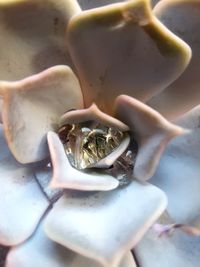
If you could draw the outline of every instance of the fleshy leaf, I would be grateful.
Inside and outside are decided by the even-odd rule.
[[[5,135],[10,149],[17,160],[22,163],[28,163],[38,161],[44,159],[48,154],[48,150],[46,138],[47,132],[51,130],[57,130],[60,116],[70,109],[75,108],[82,108],[82,95],[78,80],[70,68],[66,66],[55,66],[41,73],[17,82],[0,82],[0,92],[3,96],[4,101],[2,114],[3,118],[3,122],[5,129]]]
[[[52,167],[48,165],[49,166],[45,166],[44,164],[39,165],[41,166],[35,166],[34,171],[35,177],[37,181],[41,187],[48,199],[51,203],[52,204],[63,194],[63,190],[62,190],[55,188],[51,188],[49,185],[51,181],[52,177]]]
[[[43,230],[43,223],[35,234],[27,241],[19,246],[12,248],[8,255],[5,267],[43,267],[45,266],[52,267],[102,267],[100,264],[91,259],[86,258],[67,249],[49,239],[45,234]],[[130,252],[126,254],[119,267],[136,267],[134,262],[133,257]]]
[[[172,235],[175,231],[180,230],[189,235],[194,236],[199,236],[200,234],[200,229],[199,225],[196,226],[192,226],[187,224],[177,223],[174,223],[170,224],[155,224],[153,227],[156,232],[158,232],[160,237],[164,235]]]
[[[53,168],[53,177],[51,183],[51,187],[56,188],[64,188],[80,190],[89,191],[97,191],[95,190],[105,191],[115,189],[119,184],[118,180],[111,176],[107,174],[93,171],[86,172],[82,171],[79,171],[72,167],[68,160],[67,156],[64,150],[64,148],[58,136],[54,132],[49,132],[48,136],[48,140],[50,152]]]
[[[159,238],[156,233],[152,230],[144,236],[144,237],[135,249],[135,253],[139,264],[139,266],[146,267],[180,267],[199,267],[200,257],[199,249],[200,245],[200,239],[185,235],[184,233],[177,231],[171,236],[165,235]]]
[[[63,64],[67,65],[72,64],[67,51],[66,42],[66,26],[70,18],[74,15],[80,12],[80,8],[76,0],[55,0],[57,1],[48,0],[42,1],[38,0],[0,0],[0,23],[1,27],[0,32],[1,39],[0,46],[1,55],[0,72],[0,80],[19,80],[42,71],[55,65]]]
[[[60,120],[60,126],[67,124],[73,124],[85,122],[90,121],[94,121],[99,123],[103,125],[107,125],[107,126],[115,128],[123,132],[129,130],[129,127],[125,124],[117,119],[112,117],[105,113],[100,110],[99,109],[94,103],[93,105],[86,109],[72,111],[68,112],[61,117]]]
[[[72,18],[68,26],[68,43],[69,51],[77,70],[83,90],[84,102],[88,108],[94,101],[102,111],[112,114],[114,99],[121,94],[126,94],[134,97],[142,101],[146,101],[159,91],[165,88],[176,79],[184,70],[190,59],[191,53],[190,48],[180,39],[173,34],[156,19],[151,12],[149,0],[132,0],[103,7],[81,12]]]
[[[134,247],[148,229],[162,213],[166,206],[166,199],[164,194],[159,189],[148,184],[141,184],[135,181],[124,187],[108,192],[85,193],[75,192],[66,192],[65,196],[58,200],[53,209],[48,215],[46,223],[46,231],[48,236],[53,240],[85,256],[95,259],[105,266],[114,267],[118,265],[125,253],[127,251]]]
[[[142,180],[146,180],[152,177],[155,172],[157,166],[159,162],[161,156],[166,146],[171,139],[179,135],[185,133],[183,129],[169,122],[157,112],[141,102],[135,99],[124,95],[122,95],[117,98],[116,103],[116,116],[130,127],[131,130],[134,137],[138,143],[138,152],[137,154],[133,172],[133,176],[137,179]]]
[[[163,156],[155,174],[151,181],[166,192],[169,200],[168,207],[168,212],[174,223],[189,225],[197,228],[198,232],[195,234],[200,234],[200,196],[199,192],[200,184],[200,168],[199,164],[200,160],[200,130],[199,126],[200,106],[189,112],[177,121],[178,124],[184,127],[191,129],[191,132],[174,140],[170,143]]]
[[[32,173],[32,167],[24,166],[15,161],[15,160],[10,153],[3,137],[2,125],[0,128],[0,145],[1,149],[0,160],[0,216],[0,244],[7,246],[15,245],[20,243],[27,239],[34,231],[38,223],[49,205],[49,204],[45,196],[41,190]]]
[[[2,111],[3,101],[0,97],[0,123],[2,123]]]
[[[163,0],[158,3],[154,10],[154,14],[173,32],[182,39],[189,44],[192,50],[192,59],[188,67],[184,73],[172,84],[162,92],[154,97],[148,104],[169,119],[173,120],[184,113],[188,111],[192,108],[200,103],[200,44],[200,2],[197,0],[176,0],[172,1],[168,0]]]

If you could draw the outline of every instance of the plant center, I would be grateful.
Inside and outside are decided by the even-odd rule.
[[[66,125],[62,126],[59,131],[59,135],[64,146],[66,154],[72,166],[80,170],[83,169],[95,167],[98,162],[103,159],[115,150],[121,143],[124,137],[124,133],[118,130],[98,123],[92,122],[84,122],[84,124],[80,124]]]

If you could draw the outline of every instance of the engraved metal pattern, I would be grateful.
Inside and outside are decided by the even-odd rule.
[[[65,125],[60,128],[59,133],[60,138],[63,143],[66,153],[71,164],[76,168],[81,170],[82,169],[94,167],[96,163],[97,163],[115,150],[119,146],[122,141],[124,137],[124,133],[123,132],[113,128],[93,122],[86,122],[83,124]]]

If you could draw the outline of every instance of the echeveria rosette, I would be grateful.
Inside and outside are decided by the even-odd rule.
[[[11,155],[2,135],[1,140],[4,151],[1,161],[2,197],[1,205],[2,219],[0,225],[0,241],[3,245],[14,246],[9,252],[6,263],[8,267],[46,266],[112,266],[134,267],[135,263],[129,252],[166,208],[166,198],[163,192],[154,186],[143,182],[153,176],[162,154],[168,142],[174,137],[184,133],[181,127],[171,124],[157,112],[136,99],[147,101],[173,83],[182,73],[189,62],[191,54],[189,46],[163,26],[154,16],[147,0],[130,1],[83,12],[75,1],[16,1],[0,2],[2,24],[1,35],[4,36],[1,51],[7,49],[1,62],[1,79],[17,82],[0,82],[0,92],[4,100],[2,114],[4,133],[10,150],[20,164]],[[87,116],[116,125],[127,126],[137,140],[139,147],[133,175],[136,179],[125,187],[119,187],[117,181],[107,175],[99,175],[97,170],[91,177],[71,167],[64,152],[63,146],[56,133],[59,127],[60,116],[72,109],[77,109],[67,113],[68,119],[81,118],[88,112]],[[174,176],[173,167],[179,164],[179,157],[184,159],[185,149],[189,151],[187,158],[191,158],[191,166],[196,166],[193,184],[198,180],[196,159],[199,155],[186,145],[185,140],[191,140],[189,134],[182,137],[177,137],[175,143],[170,144],[152,181],[167,192],[169,199],[169,221],[197,226],[198,216],[198,208],[192,204],[177,215],[174,209],[173,186],[166,187],[162,185],[162,173],[167,171],[169,178]],[[53,166],[53,177],[50,184],[57,188],[75,189],[75,191],[66,191],[58,201],[47,192],[42,190],[39,176],[45,180],[51,169],[39,175],[40,169],[46,169],[46,161],[38,163],[49,155],[47,143],[47,131],[50,154]],[[145,244],[136,248],[136,254],[142,266],[149,266],[144,255],[140,251],[145,251]],[[181,126],[191,128],[187,117]],[[199,203],[197,193],[190,202]],[[174,162],[170,163],[169,155],[174,152]],[[182,144],[186,147],[182,151],[176,148]],[[65,65],[70,65],[78,76],[71,69]],[[191,134],[197,136],[194,130]],[[166,1],[160,2],[164,6]],[[68,54],[65,42],[67,42]]]

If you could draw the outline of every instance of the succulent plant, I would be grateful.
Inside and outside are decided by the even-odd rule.
[[[200,179],[199,175],[200,113],[199,73],[200,33],[200,0],[162,0],[158,1],[140,0],[115,1],[63,0],[0,0],[0,81],[0,220],[0,266],[11,267],[143,267],[170,266],[197,267],[200,259],[199,253],[200,239],[199,215],[200,197],[199,191]]]

